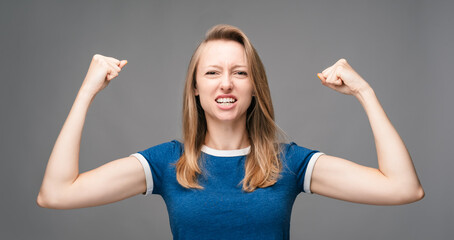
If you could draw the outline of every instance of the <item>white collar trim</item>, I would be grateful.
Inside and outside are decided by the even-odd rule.
[[[203,145],[201,149],[201,151],[205,153],[213,156],[222,157],[230,157],[243,156],[249,154],[250,150],[251,147],[249,146],[245,148],[241,149],[231,150],[219,150],[207,147],[206,145]]]

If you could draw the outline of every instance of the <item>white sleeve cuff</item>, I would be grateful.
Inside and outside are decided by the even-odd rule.
[[[145,193],[142,193],[146,196],[150,195],[152,193],[153,187],[153,180],[150,167],[148,162],[144,157],[144,156],[139,153],[135,153],[130,155],[136,157],[142,165],[143,167],[146,179],[146,186],[147,188]]]
[[[312,194],[311,189],[310,191],[311,178],[314,166],[319,157],[325,153],[319,152],[315,153],[314,153],[309,161],[308,165],[306,169],[304,180],[304,192]]]

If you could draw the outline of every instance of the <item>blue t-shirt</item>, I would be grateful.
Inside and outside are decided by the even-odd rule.
[[[133,154],[141,163],[145,171],[147,187],[145,195],[154,194],[162,195],[167,207],[171,229],[174,239],[261,239],[289,239],[289,232],[292,207],[295,199],[300,192],[310,193],[310,183],[312,170],[316,160],[323,153],[305,148],[292,143],[283,145],[283,168],[279,180],[272,186],[265,188],[257,188],[254,192],[248,193],[243,191],[240,182],[244,177],[244,164],[251,147],[237,150],[217,150],[203,146],[201,160],[203,174],[199,178],[199,183],[205,189],[186,189],[177,182],[176,175],[176,167],[172,164],[177,162],[184,150],[183,144],[178,141],[174,140]]]

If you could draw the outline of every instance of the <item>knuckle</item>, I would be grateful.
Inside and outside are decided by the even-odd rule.
[[[326,70],[322,72],[323,77],[327,78],[329,75],[327,70]]]
[[[344,58],[342,58],[337,62],[344,64],[348,63],[346,62],[348,61]]]
[[[98,54],[97,54],[93,56],[93,60],[99,63],[100,62],[105,62],[103,60],[103,56]]]

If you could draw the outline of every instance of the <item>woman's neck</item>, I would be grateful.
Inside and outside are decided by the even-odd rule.
[[[219,150],[232,150],[245,148],[251,145],[250,144],[245,122],[241,122],[237,121],[235,125],[235,123],[230,124],[228,123],[208,121],[207,124],[207,131],[205,139],[205,145],[208,147]]]

